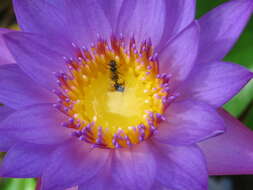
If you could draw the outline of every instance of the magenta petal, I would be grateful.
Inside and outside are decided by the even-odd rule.
[[[172,80],[174,80],[170,83],[174,84],[183,81],[188,75],[192,69],[198,52],[199,30],[199,26],[197,22],[193,22],[193,23],[178,35],[175,38],[175,39],[170,42],[167,46],[161,53],[159,56],[160,68],[160,72],[163,73],[168,73],[172,75]]]
[[[39,84],[51,90],[58,87],[56,82],[56,78],[54,72],[64,71],[65,62],[62,56],[66,56],[70,55],[70,51],[65,51],[64,47],[59,44],[61,41],[59,42],[49,38],[45,38],[37,35],[20,32],[16,32],[14,33],[10,33],[5,36],[6,41],[9,48],[16,60],[18,65],[20,66],[23,71]]]
[[[2,64],[6,64],[15,63],[15,61],[13,57],[7,47],[5,42],[3,38],[3,34],[5,34],[13,31],[9,30],[1,28],[0,28],[0,53],[1,51],[0,58],[0,65]]]
[[[216,111],[216,110],[207,104],[197,101],[185,101],[171,104],[167,110],[165,117],[166,117],[166,121],[165,121],[159,126],[157,134],[154,137],[154,139],[160,142],[177,145],[186,145],[193,144],[211,137],[224,132],[224,124],[223,120]]]
[[[129,0],[124,2],[120,11],[116,34],[122,34],[132,38],[133,34],[139,43],[150,38],[155,47],[160,41],[163,33],[166,12],[165,7],[165,1],[161,0],[151,0],[147,1],[141,0],[135,1],[137,0]]]
[[[236,64],[223,62],[214,62],[212,63],[202,64],[195,68],[189,76],[181,87],[179,91],[181,92],[181,98],[184,99],[193,98],[199,100],[204,101],[216,107],[219,107],[226,103],[226,102],[239,92],[242,87],[247,84],[248,81],[253,78],[253,73],[241,66]]]
[[[33,81],[19,68],[17,64],[9,64],[7,65],[1,65],[0,68],[0,102],[4,103],[6,105],[15,109],[19,109],[26,106],[33,105],[31,104],[47,103],[55,101],[53,95],[48,91],[39,86]]]
[[[42,173],[43,170],[46,166],[48,162],[50,155],[53,150],[54,147],[38,145],[27,143],[19,143],[11,148],[6,155],[0,167],[0,176],[3,177],[27,178],[35,177],[39,177]]]
[[[226,125],[227,129],[225,133],[216,137],[212,138],[200,143],[199,144],[205,155],[207,162],[208,170],[210,175],[216,175],[249,174],[253,174],[253,132],[245,126],[239,121],[223,110],[220,110],[220,115],[224,118]]]
[[[154,157],[147,144],[144,141],[144,143],[137,145],[133,146],[132,148],[115,150],[115,158],[113,161],[113,169],[112,173],[116,176],[116,180],[118,180],[118,183],[123,185],[127,188],[125,189],[138,190],[149,190],[153,184],[155,178],[156,172],[156,163],[154,159]]]
[[[64,144],[53,153],[52,157],[48,166],[44,172],[42,176],[42,189],[45,190],[63,190],[61,189],[72,187],[76,185],[81,184],[90,179],[98,173],[105,164],[109,155],[109,151],[104,149],[100,149],[94,148],[93,149],[91,145],[84,142],[80,142],[76,141],[77,142],[67,142]]]
[[[61,113],[57,110],[51,105],[45,104],[37,105],[26,107],[13,113],[1,122],[0,123],[0,131],[1,135],[5,135],[9,137],[15,138],[21,141],[29,142],[37,144],[53,144],[62,142],[70,138],[71,130],[61,126],[61,123],[67,120],[66,116]]]
[[[253,8],[253,4],[252,0],[234,0],[223,4],[209,12],[205,15],[199,20],[201,29],[200,42],[200,48],[198,60],[200,62],[207,62],[219,60],[223,59],[224,57],[232,47],[238,38],[240,34],[244,28],[252,13]]]
[[[69,44],[72,42],[81,46],[87,45],[97,39],[97,33],[102,33],[104,37],[108,37],[111,33],[111,28],[109,22],[99,4],[94,0],[57,0],[53,1],[47,0],[39,1],[21,0],[14,0],[14,5],[15,11],[19,24],[24,31],[29,32],[35,33],[42,34],[46,36],[50,36],[54,38]]]
[[[195,146],[171,146],[163,144],[157,143],[153,146],[156,159],[158,169],[156,174],[156,178],[160,183],[164,185],[168,188],[174,190],[184,190],[188,189],[197,190],[207,190],[208,175],[204,158],[200,150]]]

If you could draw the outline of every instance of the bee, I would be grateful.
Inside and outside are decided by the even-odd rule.
[[[124,85],[123,83],[119,83],[119,74],[116,61],[115,60],[111,60],[109,63],[109,65],[111,73],[111,79],[114,83],[113,86],[114,90],[121,92],[124,92]]]

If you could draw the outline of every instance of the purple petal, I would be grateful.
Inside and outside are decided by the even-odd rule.
[[[68,190],[80,190],[80,188],[79,188],[76,186],[71,188],[65,189]]]
[[[121,184],[127,188],[125,189],[138,190],[145,190],[150,189],[153,184],[156,173],[156,163],[153,155],[149,149],[148,144],[144,143],[138,145],[136,145],[131,148],[127,149],[121,149],[115,150],[115,159],[113,162],[114,166],[113,167],[113,175],[117,176],[118,183]]]
[[[58,110],[54,109],[52,105],[43,104],[41,105],[37,105],[26,107],[22,109],[17,111],[10,115],[0,123],[0,133],[9,137],[15,138],[22,141],[29,142],[37,144],[52,144],[59,143],[66,140],[70,138],[71,130],[63,127],[61,127],[61,123],[67,120],[66,116],[59,112]]]
[[[170,189],[183,190],[187,189],[198,190],[207,190],[208,176],[205,161],[203,156],[200,150],[195,146],[171,146],[163,144],[154,144],[154,156],[155,154],[157,164],[159,169],[158,169],[156,174],[156,178],[160,183],[164,185]]]
[[[64,61],[63,56],[68,56],[61,51],[62,46],[58,46],[59,43],[49,38],[45,38],[37,35],[20,32],[16,32],[14,33],[10,33],[5,36],[6,41],[9,48],[16,60],[18,65],[20,66],[22,70],[38,83],[51,90],[57,87],[56,78],[53,72],[59,72],[64,70]]]
[[[168,108],[166,114],[166,120],[160,125],[158,129],[158,133],[154,137],[154,139],[160,142],[177,145],[180,144],[184,145],[185,144],[192,144],[198,142],[216,135],[222,133],[224,130],[224,123],[222,118],[217,114],[216,110],[207,104],[201,102],[193,101],[187,101],[181,102],[171,104]]]
[[[241,66],[236,64],[221,62],[213,62],[215,63],[202,64],[195,68],[188,78],[180,88],[181,94],[183,99],[192,98],[199,100],[204,101],[214,106],[219,107],[226,103],[229,100],[240,91],[241,88],[253,77],[253,73]]]
[[[160,183],[161,182],[156,181],[152,187],[151,190],[169,190],[171,189],[166,189],[165,186]]]
[[[98,0],[98,2],[102,8],[105,14],[111,25],[113,31],[115,31],[117,23],[117,21],[122,5],[124,1],[125,0],[109,0],[111,1]]]
[[[46,166],[49,159],[50,155],[53,150],[54,147],[51,147],[43,145],[38,145],[27,143],[19,143],[21,144],[17,144],[10,149],[4,158],[4,159],[0,167],[0,175],[1,177],[5,177],[26,178],[37,177],[41,175],[43,170]]]
[[[115,178],[119,177],[114,175],[112,169],[113,161],[110,156],[107,162],[100,172],[91,179],[82,184],[78,185],[78,190],[116,190],[114,189],[121,190],[125,190],[125,189],[122,184],[116,182]]]
[[[42,34],[46,36],[51,36],[59,40],[62,40],[70,44],[73,42],[81,46],[86,45],[96,40],[97,33],[102,33],[104,37],[108,37],[111,33],[111,28],[109,22],[105,16],[103,11],[99,5],[95,0],[86,1],[80,0],[59,0],[51,1],[47,0],[41,1],[36,1],[24,0],[20,1],[18,0],[14,0],[14,6],[17,17],[19,24],[24,31],[35,33]]]
[[[57,38],[61,38],[65,40],[68,40],[68,33],[66,33],[67,24],[63,17],[63,13],[62,13],[55,7],[57,6],[50,3],[46,0],[40,1],[18,0],[14,0],[13,3],[14,8],[16,17],[19,25],[23,31],[40,34],[49,35]],[[58,2],[59,6],[61,5],[59,1],[55,1]]]
[[[62,8],[61,13],[62,11],[65,19],[66,19],[67,25],[64,30],[69,29],[70,34],[73,42],[81,47],[90,45],[91,43],[95,43],[97,39],[97,35],[100,34],[103,38],[108,39],[112,33],[112,29],[110,24],[104,12],[99,4],[96,0],[82,1],[84,0],[64,0],[64,2],[58,0],[58,2],[53,3],[58,7],[61,3],[60,7]]]
[[[200,46],[199,56],[198,58],[199,62],[207,62],[219,60],[223,59],[224,57],[232,47],[238,38],[240,34],[244,28],[252,13],[253,4],[252,0],[234,0],[226,3],[214,9],[205,15],[199,20],[201,29]]]
[[[180,32],[186,27],[194,21],[195,15],[195,11],[196,1],[194,0],[167,0],[165,1],[166,5],[166,18],[164,26],[163,35],[159,45],[157,48],[158,52],[161,48],[165,48],[163,46],[171,39]]]
[[[3,38],[3,34],[5,34],[13,31],[5,29],[4,28],[0,28],[0,53],[1,51],[0,60],[0,65],[2,64],[6,64],[15,63],[15,61],[13,57],[10,52],[6,46],[6,44]]]
[[[193,66],[198,52],[199,31],[199,27],[197,22],[193,22],[192,24],[183,31],[173,40],[169,43],[167,47],[163,50],[159,56],[160,68],[159,68],[161,73],[168,73],[172,75],[173,81],[170,83],[174,84],[178,82],[182,81],[187,77]]]
[[[239,121],[229,114],[223,110],[220,110],[220,115],[224,118],[226,125],[227,129],[225,133],[216,137],[207,140],[199,144],[205,155],[207,162],[208,170],[210,175],[230,175],[237,174],[235,175],[244,174],[253,174],[253,132],[250,130]]]
[[[150,1],[139,0],[137,1],[135,0],[124,1],[124,2],[120,11],[116,33],[118,34],[122,33],[128,37],[132,37],[133,34],[139,43],[150,38],[151,38],[152,42],[155,46],[160,42],[163,32],[165,24],[166,5],[165,1],[159,0],[148,0]]]
[[[15,139],[8,137],[7,137],[4,135],[0,135],[0,152],[5,152],[12,146],[17,142]],[[0,122],[9,116],[10,114],[14,112],[14,110],[4,105],[0,106]]]
[[[16,64],[7,64],[9,65],[4,65],[0,66],[0,102],[4,103],[6,105],[15,109],[19,109],[26,106],[33,105],[31,104],[47,103],[55,101],[53,95],[50,94],[50,92],[40,87],[35,83],[26,75],[23,72]]]
[[[13,109],[8,107],[9,106],[3,105],[0,104],[0,122],[13,112],[15,111]]]
[[[12,138],[0,135],[0,152],[7,152],[13,145],[17,143],[17,140],[16,140]]]
[[[108,159],[109,154],[109,150],[93,148],[92,149],[91,145],[84,142],[72,142],[68,141],[59,148],[53,153],[52,157],[48,166],[44,172],[42,178],[42,184],[43,190],[63,190],[61,189],[72,187],[79,184],[83,183],[91,178],[96,175],[105,164]]]

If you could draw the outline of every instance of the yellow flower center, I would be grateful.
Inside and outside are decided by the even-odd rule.
[[[82,140],[102,148],[114,148],[127,147],[141,142],[150,137],[156,130],[163,117],[162,115],[168,104],[170,99],[174,97],[169,95],[169,76],[167,75],[158,73],[158,62],[157,58],[153,53],[153,49],[150,41],[145,41],[140,44],[138,49],[133,37],[129,42],[122,38],[111,37],[110,43],[101,39],[89,49],[82,48],[78,51],[76,59],[66,59],[68,70],[64,73],[57,74],[58,82],[60,90],[55,92],[59,98],[58,109],[68,115],[70,119],[62,125],[66,127],[73,128],[77,130],[72,134]]]

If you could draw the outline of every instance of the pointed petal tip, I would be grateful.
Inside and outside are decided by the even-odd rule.
[[[224,132],[225,128],[223,119],[219,115],[216,110],[211,106],[203,102],[190,100],[178,103],[175,103],[171,105],[169,110],[167,111],[165,116],[169,119],[165,122],[159,127],[158,133],[153,138],[159,142],[177,145],[190,145],[210,138],[218,135]]]
[[[253,142],[253,132],[245,126],[238,120],[229,114],[224,110],[220,108],[219,113],[223,117],[226,124],[227,129],[225,133],[216,137],[207,140],[200,143],[199,144],[205,155],[207,162],[208,170],[210,175],[230,175],[253,174],[253,150],[252,146]]]
[[[233,0],[226,2],[217,7],[210,11],[199,19],[201,27],[201,36],[200,47],[201,45],[200,52],[198,58],[198,62],[208,62],[218,60],[222,60],[227,53],[228,53],[235,43],[248,22],[252,13],[253,5],[252,0]]]
[[[178,84],[179,83],[185,80],[185,79],[191,71],[194,66],[195,62],[198,52],[198,45],[200,32],[200,28],[199,24],[197,20],[195,20],[188,26],[177,35],[170,41],[168,43],[165,47],[165,48],[161,50],[159,57],[160,57],[160,68],[161,72],[168,73],[172,74],[173,85],[172,88]]]
[[[253,72],[250,72],[250,80],[253,79]]]
[[[180,87],[179,92],[182,94],[184,94],[183,99],[190,98],[194,97],[194,99],[203,101],[218,108],[222,106],[238,93],[239,93],[242,88],[253,78],[253,73],[246,68],[241,65],[228,62],[212,62],[209,64],[203,64],[197,65],[189,76],[190,80],[185,81],[183,85]]]
[[[15,61],[8,48],[6,43],[4,39],[4,36],[9,33],[11,33],[14,31],[2,28],[0,28],[0,53],[1,51],[0,60],[0,65],[7,64],[15,63]]]

